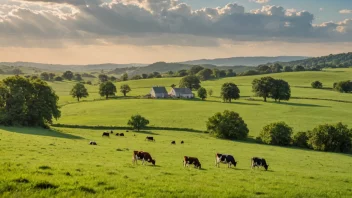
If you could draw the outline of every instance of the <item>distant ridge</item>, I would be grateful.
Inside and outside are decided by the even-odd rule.
[[[184,64],[201,65],[208,64],[220,66],[257,66],[261,64],[271,63],[278,62],[287,62],[301,60],[309,58],[310,57],[298,56],[283,56],[271,57],[260,56],[256,57],[234,57],[226,58],[208,59],[192,60],[183,62],[179,62]]]

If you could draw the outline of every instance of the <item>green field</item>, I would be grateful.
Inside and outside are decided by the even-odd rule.
[[[352,159],[350,154],[341,154],[255,144],[251,141],[233,141],[216,139],[203,132],[152,130],[140,132],[125,132],[126,137],[101,137],[103,130],[58,128],[50,130],[13,127],[0,127],[0,197],[352,197]],[[257,136],[264,125],[277,121],[284,121],[294,128],[294,132],[310,130],[320,124],[342,122],[352,128],[352,95],[339,93],[330,89],[335,81],[350,80],[352,76],[352,69],[332,69],[321,72],[298,72],[274,74],[270,76],[288,81],[291,86],[292,100],[276,104],[270,100],[266,103],[255,97],[251,91],[251,81],[262,76],[238,77],[202,82],[202,86],[213,89],[215,94],[206,100],[138,99],[133,97],[147,94],[153,85],[166,86],[168,90],[171,84],[178,84],[180,78],[153,79],[123,82],[130,85],[132,91],[127,98],[123,98],[119,92],[117,98],[106,100],[98,95],[98,85],[86,86],[91,96],[78,103],[68,94],[75,82],[49,82],[60,98],[62,117],[54,123],[74,125],[97,126],[126,126],[129,116],[139,113],[150,120],[150,125],[156,127],[188,128],[201,131],[205,131],[205,121],[215,113],[230,110],[237,111],[247,124],[250,131],[249,135],[253,138]],[[233,82],[239,86],[242,98],[230,104],[222,102],[219,96],[221,85],[225,82]],[[142,166],[140,162],[134,167],[131,162],[133,150],[149,151],[156,160],[156,166]],[[236,168],[229,169],[224,165],[217,169],[214,164],[216,152],[233,154],[239,162]],[[269,165],[269,171],[250,169],[250,158],[255,156],[264,157]],[[185,155],[199,157],[203,170],[182,167],[182,159]],[[326,89],[310,89],[310,82],[320,80]],[[57,188],[43,189],[43,181],[52,184]],[[156,142],[147,142],[143,139],[149,135],[156,137]],[[93,139],[99,145],[93,147],[87,143]],[[176,146],[169,143],[173,140],[177,140]],[[186,141],[184,145],[178,144],[182,140]],[[123,83],[115,83],[118,87]]]

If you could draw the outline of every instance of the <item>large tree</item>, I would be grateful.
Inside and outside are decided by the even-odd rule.
[[[205,88],[202,87],[198,89],[197,93],[199,98],[201,98],[203,101],[206,97],[207,99],[207,92]]]
[[[206,68],[198,72],[196,76],[201,80],[204,81],[208,80],[212,78],[213,71],[210,69]]]
[[[280,79],[275,79],[272,87],[270,93],[270,98],[274,99],[275,101],[288,100],[290,99],[291,95],[290,85],[285,81]]]
[[[127,124],[133,128],[135,130],[139,131],[144,128],[149,124],[149,120],[148,120],[140,115],[133,115],[130,120],[129,120]]]
[[[7,125],[37,126],[45,127],[49,124],[51,124],[53,119],[59,118],[61,114],[58,104],[58,97],[52,89],[47,83],[39,79],[30,80],[19,76],[12,76],[14,77],[9,77],[0,82],[0,124]]]
[[[186,76],[181,79],[179,83],[179,87],[182,88],[188,88],[192,90],[198,90],[200,87],[200,81],[198,77],[191,75],[193,76]]]
[[[112,82],[108,81],[106,82],[105,82],[101,84],[100,85],[99,89],[99,93],[101,96],[105,96],[107,100],[109,96],[114,96],[116,92],[116,87]]]
[[[240,91],[236,84],[232,83],[225,83],[222,85],[221,92],[221,96],[224,102],[231,102],[232,99],[236,99],[235,100],[240,98]]]
[[[79,83],[77,83],[72,89],[70,93],[70,94],[73,98],[77,98],[77,101],[80,101],[81,98],[85,98],[89,96],[88,92],[84,85],[85,84]]]
[[[131,91],[131,89],[128,84],[124,84],[120,86],[120,92],[123,93],[124,96],[127,96],[125,95]]]
[[[71,81],[72,80],[74,76],[73,72],[69,71],[65,71],[67,72],[64,72],[62,76],[63,78]]]
[[[252,90],[255,94],[255,95],[259,97],[263,97],[265,102],[267,101],[267,99],[270,95],[271,90],[274,82],[274,79],[271,77],[263,77],[260,79],[254,79],[252,83]]]

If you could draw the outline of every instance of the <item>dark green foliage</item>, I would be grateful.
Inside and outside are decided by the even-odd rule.
[[[115,96],[116,91],[116,87],[112,82],[109,81],[105,82],[101,84],[100,83],[99,92],[100,96],[105,96],[107,100],[109,96]]]
[[[131,80],[139,80],[144,78],[140,75],[136,75],[132,77]]]
[[[29,183],[29,180],[25,178],[21,178],[23,177],[16,179],[12,180],[17,183]]]
[[[36,184],[35,184],[34,188],[39,189],[54,189],[58,188],[58,186],[50,183],[46,181],[42,181],[44,182],[40,182]]]
[[[82,77],[91,78],[95,78],[97,77],[91,74],[85,73],[84,74],[83,72]]]
[[[246,76],[257,75],[261,74],[257,71],[255,70],[250,70],[243,72],[240,74],[238,75],[241,76]]]
[[[83,80],[81,75],[77,73],[77,74],[74,75],[74,80],[78,81],[82,81]]]
[[[80,186],[78,189],[81,191],[88,193],[94,194],[97,192],[92,188],[87,187],[83,186]]]
[[[179,87],[182,88],[188,88],[192,90],[198,90],[200,87],[200,81],[198,77],[194,76],[186,76],[182,78],[179,83]]]
[[[98,79],[99,77],[99,81],[103,83],[108,81],[108,76],[104,74],[99,74]]]
[[[50,79],[49,74],[46,72],[44,72],[40,74],[40,79],[45,81],[49,81]]]
[[[222,78],[226,77],[226,71],[225,70],[220,70],[219,77],[220,78]]]
[[[114,76],[110,76],[110,79],[109,77],[110,81],[114,82],[118,79]]]
[[[267,97],[269,97],[275,80],[271,77],[263,77],[260,79],[254,79],[252,83],[252,90],[255,94],[255,95],[259,97],[263,97],[265,102],[266,102]]]
[[[65,72],[64,72],[62,76],[63,78],[68,80],[71,81],[73,79],[74,75],[71,71],[67,71]]]
[[[340,92],[343,93],[351,93],[352,91],[352,81],[348,80],[349,81],[343,81],[335,83],[334,82],[334,86],[333,86],[335,90]]]
[[[63,78],[59,76],[56,76],[54,80],[57,81],[63,81]]]
[[[176,86],[177,85],[173,84],[169,87],[175,88]]]
[[[291,92],[289,84],[285,81],[280,79],[278,80],[275,79],[273,82],[272,88],[271,88],[269,96],[275,100],[280,102],[282,100],[289,100],[291,96]]]
[[[44,170],[52,169],[50,168],[52,167],[45,165],[41,166],[40,165],[39,169]]]
[[[145,79],[149,76],[147,74],[143,74],[141,75],[143,79]]]
[[[120,86],[120,92],[123,93],[124,96],[127,96],[125,95],[131,91],[131,89],[128,84],[124,84]]]
[[[17,68],[13,69],[11,72],[10,70],[10,74],[18,75],[23,74],[22,70],[21,70]]]
[[[197,66],[192,66],[190,70],[189,71],[190,76],[191,75],[195,75],[199,72],[204,69],[203,67],[199,66],[195,65]]]
[[[283,70],[285,72],[293,72],[293,70],[291,66],[285,66]]]
[[[54,80],[55,74],[53,73],[49,73],[49,80],[52,81]]]
[[[285,122],[279,122],[275,123],[272,123],[264,127],[261,132],[259,136],[262,142],[268,144],[275,145],[286,146],[290,144],[291,142],[291,136],[293,132],[292,128],[288,126]]]
[[[305,71],[305,68],[303,66],[299,65],[298,65],[294,67],[294,71]]]
[[[177,76],[182,77],[189,75],[188,74],[187,70],[180,70],[177,72]]]
[[[228,69],[226,72],[226,76],[228,77],[232,77],[236,76],[236,73],[232,71],[234,70],[232,69]]]
[[[199,87],[197,94],[198,92],[198,97],[202,99],[203,101],[206,97],[207,99],[207,92],[205,88],[201,87],[200,89]]]
[[[211,135],[219,138],[234,139],[243,139],[247,138],[249,131],[246,124],[245,123],[238,113],[231,111],[226,110],[222,113],[217,113],[213,116],[209,118],[206,124],[207,129],[210,134]]]
[[[298,147],[305,148],[309,148],[308,143],[308,139],[307,132],[299,132],[295,134],[293,138],[293,145]]]
[[[212,76],[215,78],[220,78],[220,70],[215,68],[212,70]]]
[[[207,94],[208,92],[209,96],[212,96],[213,94],[213,90],[212,89],[208,89]]]
[[[348,126],[341,123],[338,123],[333,125],[331,124],[320,125],[308,133],[308,145],[315,150],[323,151],[340,152],[347,152],[351,151],[352,145],[352,130],[348,128]]]
[[[319,81],[315,81],[311,83],[312,88],[321,89],[323,88],[323,84]]]
[[[44,81],[37,79],[31,80],[18,76],[12,76],[14,77],[9,77],[0,82],[0,124],[5,125],[37,126],[46,127],[47,124],[51,124],[53,119],[59,118],[61,114],[58,104],[58,97],[52,89]]]
[[[89,96],[87,89],[85,87],[82,83],[77,83],[72,89],[70,93],[70,94],[73,98],[77,98],[77,101],[80,101],[81,98],[85,98]]]
[[[129,120],[127,124],[129,125],[127,126],[130,126],[135,130],[139,131],[144,128],[149,124],[149,120],[148,120],[140,115],[133,115],[130,120]]]
[[[92,82],[88,80],[86,83],[86,84],[91,85],[92,85]]]
[[[125,73],[121,76],[121,80],[123,81],[127,81],[128,79],[128,75],[129,74]]]
[[[224,102],[230,102],[230,104],[232,99],[234,99],[235,100],[240,98],[240,91],[236,84],[232,83],[225,83],[222,85],[221,92],[221,96]]]
[[[208,80],[212,78],[212,73],[213,73],[211,69],[206,68],[204,69],[203,69],[197,73],[197,77],[201,80],[204,81]]]

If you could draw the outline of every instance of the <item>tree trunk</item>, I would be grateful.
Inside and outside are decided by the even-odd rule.
[[[264,98],[264,102],[267,102],[267,100],[265,96]]]
[[[231,103],[231,97],[229,100],[229,103]]]
[[[108,95],[106,95],[106,99],[108,99]]]
[[[80,100],[80,98],[78,96],[77,99],[78,103]]]
[[[125,98],[126,96],[126,92],[123,92],[124,96]]]

